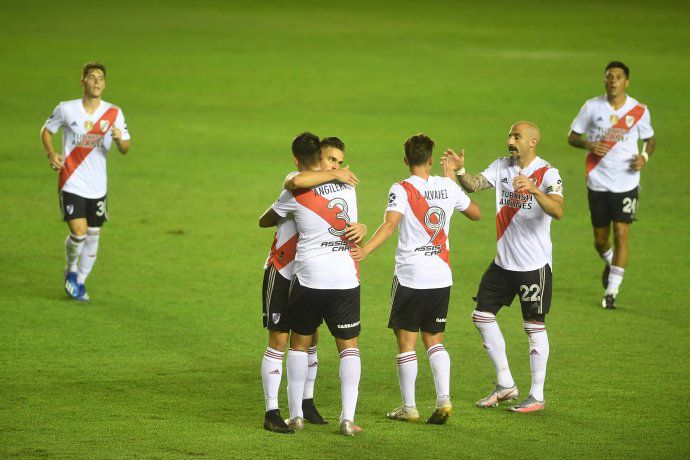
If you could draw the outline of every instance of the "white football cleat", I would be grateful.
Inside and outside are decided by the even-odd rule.
[[[387,418],[393,420],[405,421],[412,422],[420,422],[420,416],[418,411],[415,406],[411,407],[405,406],[403,405],[388,413],[387,414]]]
[[[476,407],[485,408],[496,407],[500,402],[518,399],[519,392],[516,385],[508,388],[497,384],[492,392],[486,397],[480,400],[475,403]]]

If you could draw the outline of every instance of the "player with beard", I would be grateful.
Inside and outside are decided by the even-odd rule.
[[[282,374],[282,363],[289,336],[289,330],[284,312],[288,299],[290,280],[292,276],[298,236],[294,220],[290,218],[280,218],[270,207],[260,219],[259,225],[263,227],[277,226],[273,244],[264,268],[264,278],[262,291],[263,303],[263,322],[269,333],[269,341],[262,363],[262,378],[266,407],[264,426],[267,430],[282,433],[293,433],[283,420],[278,407],[278,395]],[[346,168],[340,169],[344,159],[345,144],[336,137],[324,138],[319,142],[313,138],[298,138],[293,142],[293,158],[299,171],[288,174],[283,185],[285,190],[293,190],[315,186],[332,181],[336,181],[356,186],[358,182],[357,176]],[[314,385],[318,368],[317,348],[318,330],[312,339],[308,352],[308,370],[303,393],[302,407],[304,419],[315,424],[327,424],[316,408],[313,399]],[[351,223],[347,233],[348,237],[358,241],[365,235],[367,229],[363,224]],[[320,153],[320,170],[309,171],[304,163],[304,158],[310,159],[312,155],[317,149]]]
[[[615,309],[615,300],[623,278],[628,258],[628,237],[637,207],[641,171],[646,165],[656,146],[648,108],[626,93],[629,83],[629,68],[621,62],[615,61],[606,65],[604,83],[607,94],[586,101],[571,126],[568,142],[572,146],[588,150],[587,161],[587,179],[588,197],[595,248],[605,264],[602,280],[605,291],[602,302],[602,308]],[[613,226],[613,248],[609,240]],[[642,150],[637,149],[641,139]]]
[[[460,185],[469,193],[494,187],[496,194],[497,255],[482,277],[475,300],[477,305],[471,316],[483,339],[484,346],[495,367],[498,383],[487,397],[477,401],[476,406],[484,408],[495,407],[501,402],[518,398],[518,390],[510,371],[505,350],[505,342],[495,317],[503,305],[510,306],[516,294],[520,297],[524,329],[529,339],[529,353],[532,378],[530,393],[522,402],[509,408],[521,414],[545,409],[544,383],[549,352],[549,345],[544,318],[549,311],[551,302],[551,285],[552,246],[550,236],[551,218],[560,219],[563,215],[562,183],[558,171],[537,155],[537,147],[541,138],[539,128],[531,122],[514,123],[509,132],[508,145],[510,156],[497,159],[483,172],[474,176],[465,173],[465,156],[462,150],[459,155],[449,148],[443,156],[444,161],[450,162]]]

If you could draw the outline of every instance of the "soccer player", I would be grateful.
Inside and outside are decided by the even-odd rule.
[[[499,158],[480,174],[473,176],[465,173],[463,150],[459,155],[448,149],[443,158],[451,163],[460,184],[468,193],[495,187],[496,202],[497,255],[482,277],[476,298],[476,307],[472,314],[473,321],[482,336],[484,346],[495,367],[498,383],[487,397],[477,401],[476,405],[483,408],[494,407],[504,401],[518,398],[518,390],[510,371],[505,350],[505,341],[496,320],[497,313],[504,305],[509,306],[517,293],[521,303],[524,329],[529,339],[529,352],[532,380],[529,396],[518,404],[510,407],[511,411],[525,413],[544,409],[545,403],[543,389],[549,352],[549,344],[544,319],[550,308],[552,288],[551,266],[552,262],[552,245],[550,237],[551,218],[560,219],[563,215],[562,182],[557,169],[553,168],[544,160],[537,156],[537,148],[541,137],[539,128],[532,123],[523,121],[512,125],[508,139],[509,157]]]
[[[281,217],[293,216],[299,234],[288,303],[286,313],[291,332],[287,362],[288,378],[288,401],[290,413],[289,427],[295,430],[302,429],[304,424],[302,406],[303,391],[308,372],[308,350],[318,325],[324,320],[335,340],[340,356],[340,371],[342,406],[340,418],[340,430],[342,434],[353,435],[361,430],[354,422],[361,368],[358,345],[358,338],[360,331],[360,289],[357,265],[349,254],[352,242],[347,238],[348,224],[357,220],[357,207],[355,190],[351,185],[336,182],[305,189],[283,192],[271,209]],[[318,138],[306,132],[295,140],[298,148],[293,149],[300,164],[312,171],[318,169]],[[315,142],[317,146],[316,154],[311,153]]]
[[[260,226],[277,226],[273,244],[264,268],[265,272],[262,291],[263,303],[263,322],[269,333],[269,342],[262,361],[262,378],[266,407],[264,426],[267,430],[282,433],[292,433],[280,414],[278,406],[278,393],[282,375],[282,362],[289,335],[289,328],[285,321],[284,310],[287,305],[289,286],[293,271],[297,240],[297,230],[293,218],[279,218],[270,208],[260,219]],[[345,146],[341,140],[335,137],[329,137],[320,141],[319,145],[321,154],[320,171],[306,171],[304,166],[294,157],[298,171],[288,175],[283,185],[285,189],[292,190],[299,188],[306,188],[334,180],[355,186],[359,182],[355,174],[344,168],[340,169],[343,162]],[[317,349],[318,331],[313,338],[308,354],[308,372],[304,390],[302,406],[305,420],[315,424],[323,424],[327,423],[319,413],[313,402],[313,394],[318,365]],[[366,233],[366,227],[360,224],[353,223],[347,233],[350,238],[361,239],[360,232]]]
[[[40,137],[51,167],[59,172],[58,189],[63,219],[67,224],[70,232],[65,242],[66,266],[64,272],[64,288],[71,297],[81,301],[90,300],[85,287],[85,282],[95,263],[99,244],[100,229],[108,218],[106,198],[107,187],[106,166],[106,155],[113,142],[122,154],[128,153],[130,146],[130,137],[122,110],[118,107],[101,99],[105,86],[106,69],[101,63],[90,62],[83,65],[81,81],[83,98],[60,102],[41,130]],[[52,136],[62,129],[62,154],[56,152],[53,146]]]
[[[656,146],[648,108],[626,93],[629,83],[629,68],[621,62],[613,61],[606,66],[604,80],[606,94],[586,101],[572,124],[568,139],[569,145],[588,150],[586,162],[589,207],[594,236],[594,245],[599,255],[605,262],[602,282],[605,290],[601,307],[615,309],[615,300],[622,282],[628,258],[628,235],[637,209],[640,172],[646,165]],[[613,249],[610,241],[611,227],[613,227]],[[642,150],[638,150],[638,141],[642,139]]]
[[[384,222],[364,246],[351,250],[353,258],[359,262],[386,241],[398,229],[399,235],[395,258],[396,262],[392,286],[390,319],[388,325],[395,333],[398,348],[397,367],[403,405],[387,414],[389,419],[415,422],[420,420],[415,399],[415,384],[418,368],[415,349],[420,329],[432,370],[437,396],[435,410],[426,423],[444,424],[452,412],[450,397],[450,357],[442,343],[444,334],[452,281],[448,236],[451,217],[456,209],[472,220],[480,219],[480,210],[452,179],[431,175],[434,142],[423,133],[407,138],[404,144],[404,162],[409,168],[411,176],[390,188]],[[444,162],[444,169],[450,168],[450,162]]]

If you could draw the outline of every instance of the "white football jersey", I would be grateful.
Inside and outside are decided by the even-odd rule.
[[[299,234],[294,265],[294,273],[302,285],[314,289],[351,289],[359,286],[358,267],[350,255],[351,242],[345,236],[347,222],[357,222],[358,215],[355,190],[350,185],[334,182],[330,182],[325,184],[308,189],[283,192],[272,208],[281,217],[293,216]]]
[[[558,170],[552,167],[543,159],[536,157],[527,168],[521,170],[519,166],[508,157],[502,157],[493,162],[482,174],[496,190],[497,255],[494,263],[507,270],[516,271],[532,271],[549,264],[552,268],[552,245],[550,235],[550,226],[552,218],[544,212],[532,194],[515,192],[513,186],[513,178],[520,174],[528,176],[543,193],[563,196],[563,185]]]
[[[603,158],[590,153],[587,159],[587,166],[588,174],[587,183],[589,188],[596,191],[607,191],[619,193],[635,189],[639,184],[641,172],[630,170],[630,163],[640,151],[638,145],[638,140],[651,138],[654,134],[651,124],[649,109],[632,97],[628,96],[624,105],[619,110],[614,110],[604,95],[586,101],[571,125],[571,130],[579,134],[586,134],[587,139],[591,141],[606,141],[611,148]]]
[[[83,106],[82,99],[60,102],[44,125],[54,135],[62,127],[62,155],[65,166],[61,170],[59,176],[59,189],[86,198],[99,198],[107,194],[106,155],[112,143],[112,126],[121,129],[123,140],[130,140],[130,135],[121,109],[103,100],[94,113],[88,115]]]
[[[471,203],[470,199],[452,179],[432,175],[426,180],[414,175],[402,182],[394,185],[390,188],[386,212],[392,211],[403,214],[398,231],[398,245],[396,251],[396,260],[395,273],[401,285],[416,289],[430,289],[452,286],[452,276],[449,258],[450,245],[448,238],[450,223],[454,210],[465,211]]]

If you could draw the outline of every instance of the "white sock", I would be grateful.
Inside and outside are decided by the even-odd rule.
[[[602,260],[606,261],[608,265],[612,265],[613,254],[613,250],[614,249],[610,248],[605,252],[603,253],[599,253],[599,255]]]
[[[308,353],[308,370],[306,379],[304,387],[303,399],[312,399],[313,397],[315,380],[317,375],[318,365],[317,351],[317,347],[315,346],[309,348]]]
[[[408,407],[416,407],[415,396],[415,386],[418,369],[418,363],[415,351],[411,351],[409,352],[401,353],[397,355],[397,368],[400,388],[404,405]]]
[[[449,399],[450,373],[450,358],[448,353],[442,344],[436,344],[429,348],[427,351],[434,379],[437,398],[437,403]]]
[[[266,411],[278,409],[278,396],[279,388],[282,376],[282,362],[284,353],[271,348],[267,347],[263,358],[261,370],[262,380],[264,392]]]
[[[303,417],[302,406],[302,398],[304,390],[304,384],[306,379],[308,366],[308,360],[306,352],[289,349],[286,366],[287,370],[288,384],[287,388],[290,419],[297,417]]]
[[[77,280],[78,284],[83,284],[91,271],[95,263],[98,250],[100,230],[100,228],[92,227],[88,227],[87,233],[83,248],[80,255],[79,260],[77,274]]]
[[[610,273],[608,279],[608,286],[606,290],[606,295],[610,294],[617,295],[619,287],[622,282],[625,270],[624,268],[619,267],[612,265],[610,269]]]
[[[497,383],[504,387],[512,388],[515,384],[509,368],[508,362],[505,350],[505,341],[498,325],[494,314],[475,310],[472,314],[472,320],[482,336],[484,346],[489,356],[495,367],[497,378]]]
[[[67,236],[65,243],[65,247],[66,267],[67,271],[72,272],[77,272],[77,265],[79,258],[79,256],[82,250],[86,236],[78,236],[71,233]]]
[[[361,373],[361,364],[359,352],[358,348],[346,348],[340,354],[340,361],[339,374],[341,382],[341,388],[342,410],[340,417],[340,421],[347,420],[354,421],[355,412],[358,396],[358,389]]]
[[[540,401],[544,401],[544,395],[543,391],[546,372],[547,363],[549,355],[549,341],[544,323],[534,322],[524,322],[523,325],[526,333],[528,334],[530,346],[530,364],[532,379],[530,394],[536,399]]]

